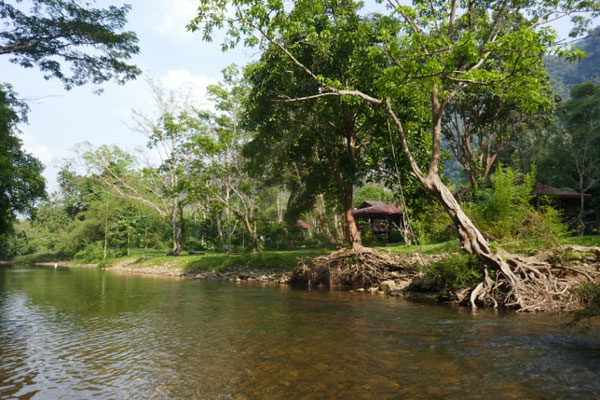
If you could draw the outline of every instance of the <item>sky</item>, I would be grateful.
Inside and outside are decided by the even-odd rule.
[[[201,34],[188,32],[184,27],[195,14],[197,0],[128,0],[132,7],[128,17],[127,29],[136,32],[139,39],[140,53],[130,61],[143,70],[143,76],[122,86],[107,82],[102,85],[103,91],[101,95],[94,94],[95,86],[88,85],[65,91],[61,82],[55,79],[44,80],[41,72],[35,68],[27,69],[9,63],[6,56],[0,60],[0,81],[11,83],[21,98],[30,106],[29,123],[20,127],[24,148],[47,166],[44,172],[49,193],[57,189],[56,177],[61,160],[74,157],[73,149],[76,145],[86,141],[97,147],[102,144],[115,144],[129,151],[145,146],[146,140],[142,134],[133,130],[132,110],[137,109],[152,115],[152,103],[145,78],[150,78],[163,84],[165,88],[174,90],[180,87],[193,88],[197,106],[205,105],[206,86],[219,82],[221,75],[221,70],[232,63],[242,66],[257,58],[256,50],[239,48],[222,53],[219,38],[209,43],[202,40]],[[98,0],[95,6],[104,8],[110,4],[122,5],[118,0]]]
[[[135,31],[139,39],[140,53],[130,61],[143,71],[143,76],[122,86],[109,82],[102,84],[103,94],[94,94],[95,86],[87,85],[65,91],[61,82],[55,79],[44,80],[41,72],[35,68],[27,69],[9,63],[6,56],[0,60],[0,80],[12,84],[14,89],[29,105],[28,124],[19,125],[25,150],[37,157],[46,167],[44,173],[49,193],[57,189],[56,176],[61,160],[73,157],[72,149],[78,144],[87,141],[96,146],[103,144],[114,144],[131,151],[146,144],[145,136],[131,129],[133,122],[131,117],[133,108],[152,114],[152,106],[146,76],[160,82],[166,89],[176,89],[183,86],[194,89],[196,104],[205,104],[205,87],[221,80],[221,70],[232,63],[244,65],[257,56],[251,49],[237,49],[222,53],[218,39],[211,43],[203,42],[200,33],[190,33],[184,28],[193,16],[197,2],[193,0],[128,0],[132,7],[128,17],[127,30]],[[96,7],[105,7],[110,4],[123,4],[113,0],[109,1],[101,0],[96,3]]]

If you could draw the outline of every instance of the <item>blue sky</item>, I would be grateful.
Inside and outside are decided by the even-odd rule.
[[[7,56],[0,60],[1,80],[11,83],[21,98],[25,99],[30,106],[29,123],[20,127],[25,149],[42,161],[47,168],[44,174],[48,182],[48,190],[56,190],[56,160],[72,156],[71,149],[77,144],[88,140],[94,145],[113,143],[131,151],[147,142],[142,135],[128,128],[132,125],[131,115],[133,107],[144,110],[151,108],[150,94],[143,76],[122,86],[111,83],[102,84],[104,91],[100,96],[93,93],[95,87],[89,85],[66,91],[58,80],[44,80],[39,70],[22,68],[9,63]],[[202,102],[205,87],[218,81],[221,77],[221,69],[234,62],[244,66],[254,55],[253,50],[239,49],[223,53],[218,39],[211,43],[202,42],[200,35],[187,32],[184,27],[194,14],[196,0],[129,0],[132,7],[129,17],[128,29],[137,33],[141,52],[131,61],[142,69],[145,75],[159,81],[168,89],[175,89],[183,85],[194,87],[198,102]],[[105,6],[109,4],[123,4],[113,1],[98,1],[97,6]]]

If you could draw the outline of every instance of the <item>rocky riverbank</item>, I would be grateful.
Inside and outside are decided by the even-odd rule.
[[[211,280],[235,282],[247,282],[270,283],[286,284],[290,283],[291,277],[291,272],[279,272],[255,270],[253,271],[225,271],[221,272],[217,271],[199,273],[189,274],[184,274],[183,276],[188,278],[197,279]]]

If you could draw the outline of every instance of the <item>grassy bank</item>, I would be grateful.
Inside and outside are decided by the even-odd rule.
[[[166,250],[140,249],[131,250],[130,256],[97,260],[100,266],[109,267],[117,265],[126,266],[131,269],[159,266],[188,273],[195,273],[211,271],[246,270],[291,271],[301,259],[307,260],[322,255],[329,254],[333,250],[323,249],[304,249],[288,251],[267,251],[260,253],[228,254],[208,252],[204,254],[181,255],[176,257],[166,256]],[[409,254],[413,253],[430,254],[459,253],[459,243],[457,239],[441,243],[422,245],[412,245],[394,244],[383,246],[379,246],[375,248],[394,254]],[[36,263],[65,261],[65,257],[58,254],[40,253],[16,257],[13,261],[17,263]],[[593,236],[574,237],[563,240],[561,244],[573,244],[587,246],[600,246],[600,235]],[[508,244],[501,246],[510,250],[532,251],[540,247],[538,243],[531,242],[515,244]],[[71,264],[78,265],[77,260],[70,260]],[[87,260],[79,264],[88,264],[92,260]]]
[[[320,255],[327,254],[331,250],[323,249],[308,249],[289,251],[268,251],[260,253],[226,254],[222,253],[186,254],[175,257],[165,255],[165,250],[154,250],[145,249],[141,250],[133,250],[129,256],[103,260],[99,265],[105,267],[125,267],[132,270],[139,269],[141,270],[158,266],[162,267],[168,270],[177,270],[183,273],[196,273],[212,271],[249,270],[290,271],[303,259],[307,260]]]

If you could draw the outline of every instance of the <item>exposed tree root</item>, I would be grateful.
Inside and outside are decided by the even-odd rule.
[[[580,307],[580,300],[573,290],[585,281],[600,281],[599,263],[585,259],[585,253],[591,253],[600,256],[600,248],[588,248],[580,246],[565,246],[553,252],[540,252],[534,256],[528,257],[505,253],[500,254],[510,271],[510,277],[505,272],[507,268],[495,270],[495,279],[491,277],[488,267],[485,268],[485,279],[473,289],[469,298],[470,303],[474,308],[478,304],[496,307],[501,306],[515,309],[520,312],[537,311],[551,311],[570,310]],[[577,259],[564,257],[564,251],[574,251],[584,254]]]
[[[498,254],[504,265],[495,269],[490,266],[484,267],[484,280],[473,288],[464,288],[456,291],[453,297],[455,301],[466,305],[510,308],[522,312],[573,310],[581,307],[581,301],[574,289],[584,282],[600,282],[600,248],[588,248],[580,246],[565,246],[552,251],[541,251],[532,256],[525,256],[499,252]],[[318,257],[305,263],[301,262],[292,273],[292,282],[314,287],[322,285],[332,287],[340,286],[369,288],[378,286],[384,281],[405,282],[407,288],[409,282],[419,275],[420,257],[395,256],[369,248],[351,249],[344,248],[326,256]],[[441,256],[427,256],[426,263],[439,260]]]
[[[411,280],[417,273],[417,265],[402,265],[399,258],[368,248],[364,247],[356,250],[344,248],[329,255],[315,258],[306,263],[300,263],[293,272],[291,282],[305,284],[311,287],[322,285],[331,286],[362,287],[366,288],[376,286],[381,282],[387,280]]]

